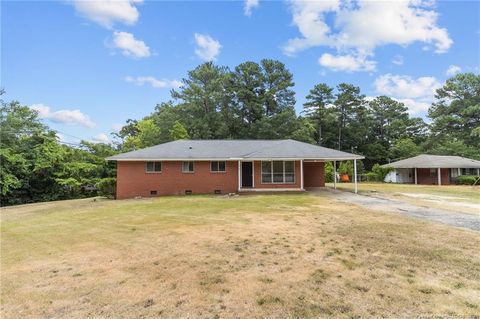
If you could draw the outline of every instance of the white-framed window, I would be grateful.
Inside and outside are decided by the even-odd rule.
[[[262,161],[261,170],[262,168],[262,183],[266,184],[271,183],[295,183],[295,168],[294,161]]]
[[[147,161],[145,167],[146,172],[149,173],[157,173],[161,172],[162,166],[162,162],[156,161]]]
[[[193,173],[194,171],[194,162],[192,161],[184,161],[182,164],[182,172],[185,173]]]
[[[210,167],[211,172],[225,172],[226,170],[226,162],[224,161],[211,161],[210,163],[211,169]]]
[[[462,168],[461,171],[462,175],[476,175],[477,173],[475,168]]]

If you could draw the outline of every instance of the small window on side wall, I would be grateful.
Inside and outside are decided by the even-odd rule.
[[[192,161],[184,161],[182,164],[182,172],[187,173],[193,173],[194,171],[194,162]]]
[[[146,172],[149,173],[156,173],[161,172],[161,162],[151,161],[147,162],[146,163]]]
[[[211,164],[211,172],[225,172],[226,170],[226,162],[224,161],[212,161]]]

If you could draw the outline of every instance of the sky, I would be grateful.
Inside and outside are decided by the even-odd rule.
[[[97,142],[111,142],[112,136],[128,119],[140,119],[153,111],[156,104],[170,100],[170,89],[178,88],[189,70],[206,61],[233,68],[244,61],[259,61],[264,58],[281,60],[294,75],[297,115],[301,112],[305,97],[315,84],[326,83],[332,87],[344,82],[358,86],[367,97],[388,95],[406,104],[412,116],[426,117],[428,107],[434,99],[434,92],[450,77],[460,72],[480,72],[480,1],[442,1],[426,0],[392,1],[339,0],[319,1],[169,1],[113,0],[105,1],[65,0],[61,1],[1,1],[1,87],[6,90],[4,101],[16,100],[36,110],[44,122],[57,132],[61,140],[77,144],[81,139]]]

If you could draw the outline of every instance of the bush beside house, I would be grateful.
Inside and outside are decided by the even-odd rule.
[[[456,180],[456,183],[460,185],[480,185],[480,181],[478,181],[480,178],[480,177],[476,176],[468,175],[460,175],[462,176],[458,176]]]
[[[106,196],[108,198],[115,198],[116,188],[116,178],[103,178],[95,185],[99,192],[102,196]]]

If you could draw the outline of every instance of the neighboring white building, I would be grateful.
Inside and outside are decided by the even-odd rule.
[[[480,175],[480,161],[457,156],[449,156],[429,155],[423,154],[417,156],[383,165],[383,167],[390,167],[394,169],[386,175],[384,181],[392,183],[405,183],[424,184],[428,185],[435,184],[442,185],[454,183],[459,175]]]
[[[393,170],[387,174],[384,181],[390,183],[414,183],[414,169],[404,168],[402,169],[397,169]]]

